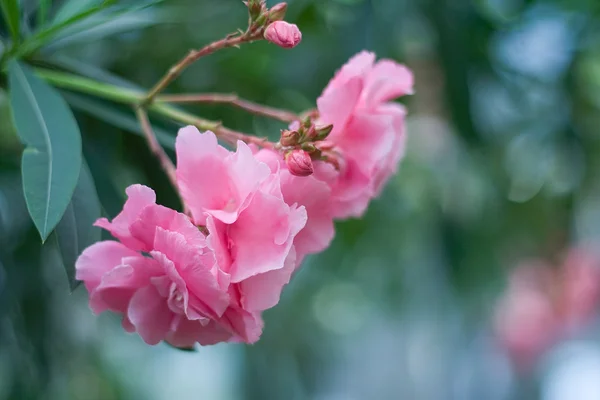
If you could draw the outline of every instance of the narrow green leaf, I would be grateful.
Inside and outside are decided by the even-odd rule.
[[[66,211],[61,220],[56,227],[52,236],[60,253],[63,265],[65,269],[72,291],[80,284],[75,279],[75,263],[78,257],[85,248],[99,241],[101,232],[99,228],[93,226],[93,224],[101,215],[101,210],[98,197],[92,176],[87,166],[84,161],[81,171],[79,179],[70,203]]]
[[[100,13],[96,13],[90,17],[68,26],[64,29],[61,29],[59,34],[54,37],[52,42],[45,46],[45,50],[54,51],[59,48],[79,43],[88,43],[92,41],[104,39],[111,36],[127,32],[136,31],[151,26],[166,22],[171,16],[163,10],[159,14],[148,6],[140,7],[133,9],[107,9]]]
[[[12,37],[15,42],[18,42],[20,37],[20,13],[19,4],[18,0],[0,0],[0,7],[4,16],[4,18],[8,26]]]
[[[53,19],[52,24],[56,25],[70,19],[102,4],[103,0],[71,0],[64,2],[62,6],[58,11]]]
[[[38,78],[25,66],[15,61],[11,61],[8,66],[9,86],[13,117],[19,137],[26,148],[23,153],[22,164],[23,187],[29,213],[44,242],[61,219],[70,201],[78,181],[81,167],[81,139],[79,129],[74,117],[67,104],[57,91]]]
[[[101,5],[83,11],[63,21],[52,24],[44,29],[41,30],[36,33],[24,43],[17,53],[18,56],[29,54],[34,52],[45,45],[66,28],[95,14],[105,8]]]
[[[71,93],[65,93],[64,97],[74,109],[84,112],[117,127],[136,134],[140,136],[144,135],[139,123],[133,112],[126,112],[95,99],[80,95]],[[169,149],[174,150],[175,146],[175,139],[173,135],[169,134],[166,130],[153,126],[153,130],[160,144]]]
[[[44,26],[46,23],[48,16],[49,11],[52,5],[52,0],[39,0],[39,5],[37,13],[37,16],[38,26]]]

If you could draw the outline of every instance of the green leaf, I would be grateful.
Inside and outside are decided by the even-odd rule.
[[[81,139],[79,129],[74,117],[67,104],[57,91],[38,78],[25,66],[15,61],[11,61],[8,66],[9,86],[13,117],[19,137],[26,148],[23,153],[22,163],[23,188],[29,213],[44,242],[61,219],[68,206],[78,181],[81,165]]]
[[[4,16],[6,23],[7,23],[12,37],[15,42],[18,42],[20,37],[20,12],[18,0],[0,0],[0,7]]]
[[[169,13],[162,11],[158,13],[147,5],[131,8],[112,8],[104,10],[100,13],[95,13],[88,18],[79,21],[59,31],[61,33],[54,37],[52,42],[45,47],[45,50],[52,52],[59,48],[79,43],[87,43],[97,40],[101,40],[114,35],[138,30],[161,23],[166,22],[170,17]],[[152,2],[152,4],[159,3],[164,0]]]
[[[38,26],[42,26],[46,23],[49,11],[52,5],[52,0],[39,0],[39,5],[37,13]]]
[[[103,2],[102,0],[69,0],[71,1],[66,1],[58,11],[53,19],[52,24],[57,25],[66,21],[72,20],[73,18],[77,16],[85,13],[91,9],[99,9]]]
[[[89,9],[85,9],[78,13],[69,17],[64,20],[55,21],[47,27],[39,31],[26,41],[17,53],[17,56],[22,56],[34,52],[49,42],[66,28],[91,16],[97,13],[114,2],[115,1],[107,1],[102,4]]]
[[[101,210],[98,197],[92,176],[84,160],[78,182],[69,205],[61,220],[56,227],[51,238],[55,241],[55,244],[58,248],[70,285],[72,291],[80,284],[75,279],[75,263],[78,257],[84,249],[99,241],[101,232],[99,228],[93,226],[94,222],[101,217]]]
[[[95,99],[80,95],[71,93],[65,93],[64,97],[74,109],[84,112],[117,127],[136,134],[140,136],[145,136],[137,119],[134,115],[133,111],[128,113]],[[160,144],[169,149],[174,150],[175,146],[175,139],[173,135],[169,134],[166,130],[153,126],[154,133]]]

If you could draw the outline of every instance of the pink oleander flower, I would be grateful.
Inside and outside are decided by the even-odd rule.
[[[511,275],[508,288],[497,308],[495,328],[500,341],[519,368],[529,368],[545,350],[561,339],[575,333],[592,319],[600,302],[600,256],[593,251],[593,247],[580,246],[569,250],[560,268],[556,269],[541,262],[530,262],[520,265]]]
[[[554,281],[550,267],[544,264],[534,261],[524,263],[512,273],[507,290],[497,307],[495,318],[495,329],[499,340],[519,368],[526,369],[532,366],[537,359],[558,337],[559,321],[555,312],[554,304],[548,295],[548,290]]]
[[[284,48],[292,48],[297,46],[302,41],[302,35],[297,25],[289,23],[285,21],[276,21],[269,24],[265,30],[264,34],[264,38],[270,42]]]
[[[197,342],[204,345],[230,340],[252,342],[259,338],[262,328],[261,316],[230,305],[230,276],[219,267],[214,253],[208,245],[206,238],[187,216],[162,206],[155,204],[155,194],[150,188],[140,185],[132,185],[127,190],[128,198],[121,213],[110,222],[104,218],[97,221],[96,225],[109,231],[118,241],[105,241],[94,244],[85,250],[76,262],[76,279],[83,281],[89,293],[90,306],[96,314],[108,310],[123,314],[123,327],[130,332],[137,332],[146,343],[154,345],[164,340],[178,347],[189,347]]]
[[[373,53],[363,51],[352,58],[336,74],[317,101],[320,124],[333,124],[333,130],[326,140],[335,144],[335,149],[341,156],[340,174],[330,183],[336,218],[359,217],[363,215],[370,200],[378,195],[389,178],[396,172],[398,164],[404,154],[405,136],[405,108],[399,104],[391,102],[394,98],[413,93],[413,75],[409,69],[391,60],[381,60],[377,63]]]
[[[280,177],[282,195],[287,204],[297,204],[305,207],[308,217],[306,225],[294,239],[294,245],[296,252],[296,265],[299,266],[306,255],[319,253],[328,247],[333,239],[335,233],[334,228],[332,210],[330,202],[331,190],[327,184],[313,176],[301,177],[291,174],[280,154],[271,150],[263,149],[255,154],[256,158],[268,165],[273,173],[278,173]],[[333,167],[325,163],[319,163],[319,167],[324,171],[317,171],[322,175],[334,173]]]
[[[213,132],[200,133],[195,127],[187,127],[180,130],[176,142],[177,164],[177,178],[181,194],[191,212],[195,224],[206,226],[210,234],[208,238],[211,248],[215,251],[219,267],[229,275],[234,289],[229,293],[240,308],[253,312],[265,310],[277,304],[283,287],[288,283],[296,264],[295,237],[306,226],[307,216],[305,208],[285,201],[282,194],[279,174],[273,173],[266,164],[257,160],[248,146],[240,141],[234,154],[219,145]]]
[[[591,245],[572,248],[567,254],[563,265],[561,279],[563,283],[562,299],[559,311],[567,326],[566,328],[575,330],[588,323],[595,313],[600,302],[600,256],[594,248],[598,248],[596,243]]]
[[[288,169],[291,174],[297,176],[304,177],[312,175],[314,171],[313,164],[311,157],[305,150],[295,149],[286,154],[285,159],[286,164]]]

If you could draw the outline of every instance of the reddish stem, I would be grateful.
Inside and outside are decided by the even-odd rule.
[[[205,93],[207,94],[168,95],[161,96],[157,99],[162,102],[179,103],[224,103],[233,105],[254,114],[264,116],[286,122],[300,121],[300,117],[292,112],[262,105],[247,100],[241,99],[235,94]]]

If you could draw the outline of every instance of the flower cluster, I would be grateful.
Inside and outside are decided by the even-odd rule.
[[[90,296],[90,306],[95,313],[109,310],[123,315],[123,327],[130,332],[137,332],[148,345],[164,341],[178,347],[189,347],[197,343],[204,345],[227,341],[256,342],[262,333],[262,312],[278,304],[282,290],[307,255],[323,251],[334,238],[334,220],[361,215],[394,171],[403,153],[405,109],[389,100],[412,92],[412,75],[406,68],[388,60],[376,63],[374,54],[363,52],[355,57],[337,73],[318,101],[318,111],[302,130],[300,121],[291,125],[286,144],[259,149],[239,141],[235,153],[221,146],[212,131],[202,133],[194,127],[181,128],[176,141],[176,179],[179,192],[188,212],[184,214],[156,204],[154,191],[147,187],[135,184],[127,189],[128,198],[121,213],[111,221],[100,219],[96,225],[109,231],[117,240],[96,243],[83,252],[76,263],[76,278],[84,282]],[[305,136],[311,140],[309,151],[302,141]]]
[[[570,250],[560,268],[554,268],[542,261],[537,260],[525,262],[517,267],[510,277],[508,288],[497,307],[495,326],[498,338],[519,368],[529,368],[544,351],[562,338],[577,330],[589,322],[600,302],[600,255],[589,246],[580,246]]]

